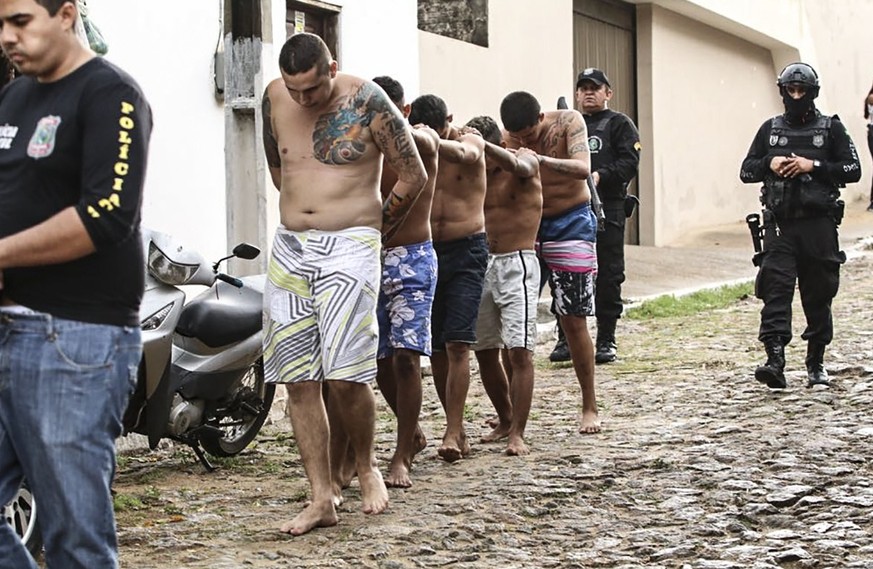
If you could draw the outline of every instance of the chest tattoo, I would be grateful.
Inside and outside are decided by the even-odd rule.
[[[317,120],[313,133],[313,152],[316,159],[323,163],[330,165],[343,165],[351,163],[359,159],[366,151],[365,131],[370,125],[372,114],[367,103],[371,95],[372,89],[365,83],[356,93],[343,102],[337,110],[323,115]]]

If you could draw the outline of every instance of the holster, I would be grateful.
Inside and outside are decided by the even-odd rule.
[[[638,207],[640,203],[639,198],[635,195],[629,194],[624,198],[624,211],[626,218],[630,218]]]

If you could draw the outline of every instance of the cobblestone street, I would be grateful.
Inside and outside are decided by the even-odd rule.
[[[752,371],[764,356],[756,337],[760,301],[750,297],[728,308],[688,317],[619,322],[620,361],[596,368],[603,432],[590,437],[577,434],[579,391],[572,369],[547,363],[548,344],[539,346],[534,405],[526,436],[532,453],[522,458],[503,456],[504,444],[474,444],[471,458],[447,465],[435,454],[444,420],[429,377],[425,379],[423,428],[430,442],[415,464],[412,489],[390,489],[391,504],[385,515],[364,516],[356,481],[347,492],[338,525],[293,538],[276,530],[302,508],[309,491],[287,421],[264,428],[257,444],[238,457],[218,462],[218,471],[208,475],[184,447],[122,456],[115,486],[121,506],[118,517],[123,567],[363,567],[395,569],[419,567],[546,568],[873,568],[873,260],[869,251],[844,266],[840,293],[835,302],[835,340],[825,357],[834,387],[823,390],[806,390],[802,312],[795,300],[795,341],[787,348],[789,389],[773,393],[753,379]],[[467,429],[473,443],[490,430],[483,424],[492,411],[475,374],[468,403]],[[393,449],[393,421],[379,394],[377,452],[383,471]]]

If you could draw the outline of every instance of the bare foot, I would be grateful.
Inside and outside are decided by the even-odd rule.
[[[453,439],[444,438],[442,444],[438,450],[438,455],[447,462],[451,463],[461,459],[469,455],[471,451],[471,447],[467,441],[466,435],[462,434],[459,442]]]
[[[339,480],[337,481],[341,488],[348,488],[350,485],[352,480],[357,474],[355,466],[355,457],[354,452],[350,446],[348,451],[339,468]]]
[[[362,509],[365,514],[378,514],[382,512],[387,508],[389,500],[387,489],[381,474],[377,468],[373,467],[366,472],[359,472],[358,475],[362,498]]]
[[[411,460],[400,457],[396,452],[390,464],[388,476],[385,482],[386,486],[390,488],[392,487],[407,488],[411,487],[412,483],[409,474],[411,467]]]
[[[583,411],[581,421],[579,432],[583,434],[590,434],[599,433],[601,430],[601,424],[598,416],[596,412],[588,411]]]
[[[297,536],[304,534],[317,527],[329,527],[337,524],[338,520],[335,509],[332,502],[317,504],[311,503],[291,521],[284,524],[279,528],[281,532]]]
[[[427,444],[427,440],[423,432],[418,425],[414,437],[414,454],[417,454],[426,448]]]
[[[498,424],[491,433],[482,437],[480,442],[487,443],[494,442],[505,438],[509,436],[510,425],[502,425]]]
[[[529,454],[529,450],[522,437],[513,435],[509,439],[508,445],[506,451],[505,451],[508,456],[521,456]]]

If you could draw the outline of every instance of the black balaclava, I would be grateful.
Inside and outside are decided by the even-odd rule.
[[[786,114],[790,122],[802,122],[809,112],[814,111],[815,107],[814,100],[817,95],[817,89],[808,87],[804,96],[798,99],[793,99],[784,87],[780,89],[785,109]]]

